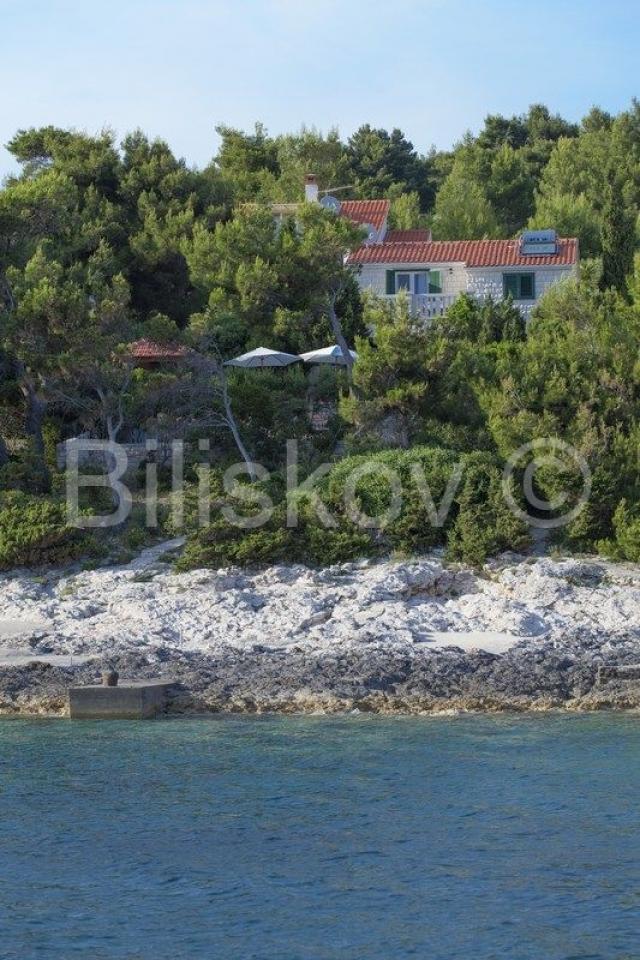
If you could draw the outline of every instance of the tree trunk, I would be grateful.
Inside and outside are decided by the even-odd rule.
[[[116,420],[110,416],[106,416],[106,427],[108,439],[111,443],[117,443],[117,439],[123,425],[123,417],[121,416]]]
[[[352,378],[353,358],[344,335],[341,324],[335,309],[335,304],[337,297],[337,293],[329,297],[329,316],[332,328],[337,344],[341,349],[346,366],[349,383]]]
[[[4,271],[0,271],[0,298],[3,302],[8,313],[12,313],[16,306],[13,292]]]
[[[25,429],[26,433],[31,439],[33,443],[33,449],[42,472],[43,484],[48,493],[51,486],[51,478],[49,469],[46,463],[45,450],[45,444],[43,432],[43,422],[47,407],[47,402],[38,393],[34,384],[28,375],[23,372],[20,382],[20,388],[26,402]]]
[[[113,443],[117,443],[119,435],[125,423],[124,406],[124,398],[131,381],[132,372],[133,368],[131,367],[125,380],[117,394],[113,395],[108,395],[100,385],[96,386],[95,391],[99,399],[102,410],[102,418],[106,429],[108,440]],[[115,404],[115,414],[109,411],[114,409]]]
[[[242,440],[232,409],[225,382],[223,385],[223,400],[226,419],[238,450],[244,461],[247,466],[248,473],[252,482],[255,482],[257,475],[254,468],[253,462]]]
[[[25,427],[27,435],[32,438],[34,449],[38,457],[45,459],[45,445],[43,431],[43,422],[46,409],[46,402],[39,397],[33,383],[26,377],[22,382],[21,389],[26,401],[26,408]]]
[[[0,468],[6,465],[9,461],[9,454],[4,438],[0,434]]]

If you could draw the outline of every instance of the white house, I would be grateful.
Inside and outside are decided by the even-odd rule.
[[[428,230],[391,231],[387,229],[389,200],[345,201],[340,205],[340,214],[368,228],[368,238],[362,246],[349,255],[347,262],[357,269],[360,288],[384,297],[394,297],[403,290],[411,297],[414,313],[427,319],[440,314],[463,292],[481,299],[491,297],[496,301],[510,295],[526,317],[545,291],[557,281],[578,275],[579,251],[577,238],[558,238],[553,230],[525,231],[520,237],[510,240],[433,241]]]
[[[308,173],[304,184],[306,202],[317,203],[363,227],[367,233],[365,243],[347,256],[346,262],[355,268],[361,290],[370,291],[382,297],[395,297],[402,291],[409,295],[414,314],[427,319],[442,314],[462,292],[477,298],[499,300],[510,296],[526,318],[549,286],[565,278],[577,277],[579,268],[579,246],[576,238],[558,238],[554,230],[525,231],[518,238],[506,240],[433,241],[428,229],[392,230],[388,228],[390,200],[340,200],[328,195],[321,196],[316,176]],[[272,204],[274,215],[280,221],[295,214],[300,205],[296,203]]]

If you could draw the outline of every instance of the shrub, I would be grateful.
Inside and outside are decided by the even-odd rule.
[[[184,551],[177,563],[177,570],[183,571],[201,567],[213,568],[231,565],[244,565],[278,562],[286,558],[290,552],[291,540],[290,532],[287,528],[283,509],[279,509],[265,526],[258,529],[248,529],[232,523],[220,516],[190,538]]]
[[[616,509],[613,520],[613,525],[615,533],[617,551],[624,559],[634,562],[640,562],[640,517],[637,513],[630,510],[626,500],[622,500]]]
[[[69,561],[90,552],[95,542],[93,538],[82,531],[69,527],[66,520],[66,506],[63,502],[46,497],[31,495],[18,491],[0,494],[0,570],[18,566],[32,566]]]
[[[487,456],[470,455],[467,461],[462,486],[457,495],[458,513],[448,533],[448,554],[450,558],[460,560],[478,567],[490,556],[507,549],[519,550],[529,543],[529,535],[526,525],[511,510],[504,497],[500,472]]]
[[[287,527],[285,502],[280,502],[267,524],[255,531],[234,526],[221,517],[191,538],[178,568],[291,561],[319,565],[329,565],[394,550],[409,554],[447,544],[450,557],[479,565],[490,555],[504,549],[520,549],[529,541],[526,525],[512,513],[503,496],[500,469],[489,455],[474,454],[460,455],[438,448],[415,448],[409,451],[393,450],[366,456],[350,457],[336,464],[316,486],[316,493],[337,525],[324,526],[308,494],[295,493],[298,518],[295,528]],[[346,507],[345,493],[356,469],[364,468],[352,489],[354,506],[358,512],[381,522],[369,528],[357,524]],[[403,490],[400,511],[388,511],[391,503],[390,470],[399,476]],[[460,459],[463,476],[457,489],[447,487]],[[447,509],[447,490],[452,500]]]
[[[133,551],[139,550],[146,546],[152,539],[150,532],[142,525],[134,523],[127,528],[123,538],[123,542],[126,548]]]
[[[294,528],[287,527],[286,506],[280,503],[267,524],[257,529],[248,529],[236,526],[221,516],[190,539],[177,564],[177,569],[183,571],[201,567],[217,567],[231,565],[245,566],[287,562],[299,562],[324,566],[352,560],[376,551],[370,536],[347,522],[341,522],[339,528],[326,528],[314,514],[301,508],[299,524]]]
[[[299,522],[292,532],[292,555],[296,561],[321,566],[325,566],[352,561],[360,557],[373,555],[380,550],[371,533],[362,529],[340,513],[335,513],[336,526],[325,526],[311,504],[303,500],[298,505]]]
[[[0,491],[17,490],[34,494],[44,494],[49,492],[51,480],[46,468],[41,459],[36,455],[30,445],[18,456],[0,469]]]

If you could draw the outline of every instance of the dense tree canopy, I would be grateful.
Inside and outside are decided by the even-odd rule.
[[[176,157],[166,143],[134,130],[119,143],[109,130],[94,135],[51,127],[18,131],[7,145],[21,169],[0,188],[0,487],[38,492],[55,488],[54,441],[84,431],[113,440],[148,430],[186,437],[191,429],[215,430],[218,458],[255,455],[275,466],[274,445],[290,435],[300,439],[308,466],[346,451],[387,456],[389,447],[420,449],[420,457],[448,464],[457,450],[469,458],[470,478],[460,495],[449,544],[453,555],[480,558],[485,550],[522,541],[497,505],[498,461],[518,446],[545,435],[564,439],[581,452],[593,471],[595,497],[564,536],[574,545],[640,558],[637,451],[640,434],[640,280],[633,268],[640,206],[640,102],[614,117],[595,107],[576,125],[535,104],[520,116],[489,115],[477,135],[467,133],[452,150],[421,153],[401,130],[363,125],[347,139],[311,128],[273,137],[260,123],[248,132],[220,125],[218,154],[200,171]],[[478,304],[464,295],[427,330],[414,322],[401,298],[393,308],[375,299],[362,302],[355,277],[344,263],[344,252],[361,241],[356,227],[315,206],[301,204],[303,175],[308,172],[341,198],[389,198],[395,228],[431,227],[436,240],[514,236],[525,227],[551,227],[581,240],[582,280],[551,291],[537,308],[527,335],[511,302]],[[224,374],[220,359],[262,344],[296,353],[331,343],[357,345],[360,356],[351,381],[331,371],[314,380],[298,371],[258,379]],[[127,347],[139,337],[179,343],[201,356],[182,372],[135,370]],[[362,536],[347,527],[332,540],[309,526],[309,544],[332,557],[362,548]],[[415,517],[405,517],[407,537],[396,531],[396,546],[424,542]],[[329,409],[326,431],[312,436],[309,413],[319,402]],[[539,491],[552,497],[559,484],[557,475],[541,472]],[[486,522],[488,534],[479,540],[473,528]]]

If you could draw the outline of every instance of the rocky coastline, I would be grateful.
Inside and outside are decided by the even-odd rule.
[[[162,678],[173,681],[168,713],[313,713],[448,714],[461,711],[640,709],[640,615],[640,568],[590,559],[502,556],[479,572],[447,564],[437,554],[410,561],[361,562],[320,570],[286,565],[257,571],[221,570],[175,574],[162,550],[156,548],[126,567],[84,571],[14,572],[0,577],[0,716],[66,716],[68,686],[92,682],[108,666],[130,679]]]

